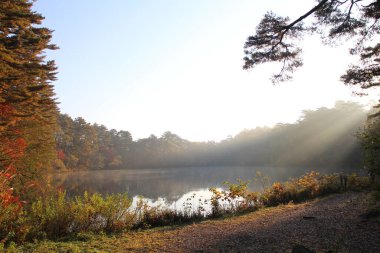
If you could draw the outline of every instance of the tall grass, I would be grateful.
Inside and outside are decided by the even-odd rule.
[[[172,209],[166,206],[158,206],[154,207],[149,205],[145,199],[141,198],[138,202],[134,212],[136,215],[136,219],[133,228],[137,229],[142,228],[149,228],[163,226],[183,224],[185,223],[204,220],[204,218],[202,205],[195,209],[192,206],[190,199],[189,198],[185,204],[184,202],[184,209],[180,210]]]
[[[22,207],[16,204],[4,206],[0,204],[0,245],[3,243],[31,241],[37,239],[61,239],[88,232],[97,233],[112,233],[132,229],[149,228],[198,221],[208,218],[212,218],[255,210],[259,208],[294,202],[300,202],[328,194],[342,191],[338,174],[322,175],[316,172],[310,172],[302,176],[283,183],[275,182],[270,186],[266,184],[262,192],[251,192],[248,187],[250,182],[239,180],[237,184],[225,182],[226,190],[215,188],[210,188],[212,195],[208,203],[211,204],[211,210],[207,212],[204,208],[203,203],[200,199],[197,207],[193,206],[195,195],[189,198],[182,211],[170,209],[166,206],[149,206],[147,202],[141,199],[134,208],[131,207],[132,201],[126,194],[116,194],[104,196],[98,193],[92,194],[85,193],[81,196],[69,197],[63,192],[56,192],[40,197],[30,204]],[[369,179],[352,174],[348,178],[348,190],[361,190],[369,187]]]
[[[85,192],[83,196],[77,196],[74,198],[68,198],[64,192],[55,192],[46,196],[40,197],[28,206],[25,206],[21,212],[14,212],[15,217],[11,216],[12,209],[2,207],[0,210],[1,232],[1,238],[0,242],[5,243],[12,241],[21,242],[26,240],[39,239],[56,239],[74,235],[83,232],[116,232],[131,228],[135,219],[134,214],[128,210],[132,203],[126,194],[116,194],[104,196],[97,193],[91,195]],[[8,218],[8,221],[3,221]]]
[[[227,190],[222,190],[214,188],[209,188],[213,194],[211,198],[212,210],[210,216],[220,216],[227,213],[234,213],[254,210],[263,207],[275,206],[281,204],[286,204],[290,202],[296,203],[333,193],[343,192],[344,188],[340,182],[340,174],[321,175],[317,172],[311,171],[298,178],[292,178],[284,183],[276,182],[269,186],[262,183],[263,176],[259,174],[259,179],[255,178],[256,183],[261,181],[264,190],[261,192],[255,192],[249,191],[248,187],[249,181],[238,180],[237,185],[226,181]],[[370,183],[368,177],[360,177],[356,174],[352,174],[347,177],[347,190],[357,191],[370,188]]]

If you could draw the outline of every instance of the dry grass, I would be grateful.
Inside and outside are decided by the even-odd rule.
[[[62,243],[46,242],[22,247],[24,252],[61,252],[290,252],[291,247],[295,244],[300,243],[319,252],[330,250],[337,252],[380,252],[380,220],[375,220],[364,221],[358,216],[368,209],[370,204],[369,193],[350,192],[342,194],[336,194],[322,199],[300,204],[291,204],[262,209],[258,211],[235,217],[217,220],[211,220],[184,226],[165,227],[135,232],[129,232],[114,236],[97,235],[87,238],[87,241],[79,241]],[[306,220],[302,217],[315,217],[315,219]]]

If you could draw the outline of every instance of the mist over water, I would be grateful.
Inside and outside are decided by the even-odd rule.
[[[253,191],[262,191],[264,186],[258,181],[253,180],[259,170],[268,180],[268,184],[285,181],[292,177],[298,177],[312,170],[323,173],[346,172],[358,172],[362,166],[362,152],[356,136],[363,125],[366,113],[362,106],[356,103],[338,101],[334,108],[322,108],[304,111],[299,121],[293,124],[279,124],[273,127],[259,127],[243,131],[237,135],[220,142],[193,142],[185,140],[170,132],[166,132],[160,138],[153,135],[147,138],[133,141],[131,134],[125,131],[108,130],[103,126],[87,124],[83,119],[72,120],[69,116],[61,115],[61,126],[63,130],[61,138],[62,163],[59,169],[64,171],[53,176],[53,181],[56,186],[66,190],[67,194],[71,196],[81,194],[85,191],[92,193],[97,192],[104,194],[127,193],[136,203],[140,195],[152,205],[164,204],[177,209],[188,200],[192,202],[197,198],[206,198],[210,196],[209,187],[224,187],[223,182],[237,183],[237,179],[250,180],[249,188]]]
[[[99,192],[103,194],[119,193],[123,193],[127,192],[130,197],[142,196],[154,202],[161,198],[168,202],[174,202],[180,199],[185,195],[195,191],[202,192],[206,195],[209,187],[223,187],[223,182],[227,181],[235,184],[237,179],[247,180],[251,180],[249,186],[250,190],[258,191],[262,191],[262,185],[253,179],[258,171],[269,178],[270,183],[277,181],[284,181],[292,177],[296,177],[300,176],[313,168],[282,168],[258,166],[256,167],[225,167],[207,167],[185,168],[155,169],[121,170],[83,171],[61,173],[53,175],[53,181],[56,186],[64,188],[70,196],[80,194],[85,191],[92,192]],[[339,172],[339,169],[326,168],[317,170],[323,173]],[[345,171],[351,171],[346,168]]]

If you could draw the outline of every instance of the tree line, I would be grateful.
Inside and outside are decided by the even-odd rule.
[[[338,103],[334,109],[323,108],[313,111],[305,111],[299,121],[293,124],[280,124],[272,128],[258,128],[244,131],[236,136],[220,142],[189,142],[170,132],[166,132],[160,137],[153,136],[135,141],[129,132],[110,130],[103,126],[89,124],[82,118],[73,120],[68,116],[59,114],[53,83],[56,78],[56,64],[46,58],[46,51],[58,49],[51,41],[52,31],[42,26],[43,16],[32,10],[33,0],[2,0],[0,4],[0,212],[17,213],[8,208],[11,204],[17,209],[24,204],[23,200],[31,200],[34,193],[42,193],[49,186],[44,179],[47,171],[53,167],[57,169],[101,169],[221,165],[320,166],[359,166],[361,159],[359,144],[355,139],[356,132],[367,116],[360,106],[349,103]],[[379,86],[380,64],[380,44],[376,39],[380,29],[380,0],[370,0],[365,6],[360,1],[318,0],[316,6],[296,20],[292,22],[271,12],[267,13],[257,27],[256,34],[247,38],[245,45],[245,68],[249,69],[264,62],[280,62],[282,67],[279,73],[274,75],[274,81],[283,81],[289,79],[294,71],[302,65],[301,47],[296,44],[302,35],[311,32],[318,32],[330,42],[336,42],[340,38],[355,38],[351,53],[360,57],[359,64],[351,66],[342,77],[343,82],[368,92],[370,88]],[[364,152],[364,162],[367,170],[380,175],[380,150],[379,146],[380,126],[379,113],[377,109],[366,122],[358,136]],[[302,22],[311,17],[315,17],[312,23]]]
[[[258,127],[254,129],[245,130],[233,137],[228,138],[220,142],[190,142],[169,131],[158,137],[154,135],[134,141],[130,132],[126,131],[109,130],[103,125],[87,123],[83,118],[72,119],[69,115],[59,115],[58,120],[58,130],[56,134],[57,152],[57,158],[53,165],[56,170],[84,170],[117,169],[158,168],[183,167],[216,166],[250,166],[257,165],[266,166],[330,168],[349,168],[361,166],[362,160],[362,150],[357,138],[360,129],[364,127],[367,112],[357,103],[340,101],[331,109],[323,107],[315,110],[308,110],[303,112],[301,118],[294,124],[278,124],[273,127]]]

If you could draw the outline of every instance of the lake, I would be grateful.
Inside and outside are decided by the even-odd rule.
[[[233,183],[237,183],[236,179],[248,180],[252,181],[249,186],[250,190],[259,191],[263,190],[261,184],[253,180],[258,170],[268,177],[270,182],[279,181],[284,181],[291,177],[297,177],[310,170],[304,169],[293,169],[266,167],[198,167],[196,168],[145,169],[131,170],[111,170],[89,171],[67,172],[55,174],[53,182],[56,186],[65,189],[70,196],[81,194],[85,191],[91,192],[99,192],[103,194],[118,193],[123,193],[127,192],[129,196],[134,198],[134,204],[137,200],[137,196],[142,196],[149,201],[150,205],[157,205],[163,203],[168,206],[178,209],[188,199],[195,195],[195,199],[207,199],[212,195],[208,190],[209,187],[223,187],[223,182],[227,181]]]

